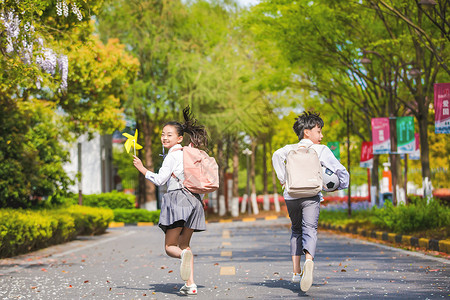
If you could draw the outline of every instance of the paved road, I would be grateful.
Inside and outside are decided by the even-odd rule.
[[[207,232],[194,234],[193,243],[196,265],[196,280],[200,294],[191,297],[199,299],[295,299],[300,298],[325,299],[438,299],[450,297],[450,279],[449,261],[441,258],[435,258],[324,232],[320,233],[315,265],[314,284],[307,293],[301,292],[298,285],[290,282],[291,270],[288,242],[289,238],[288,219],[264,221],[208,224]],[[181,299],[178,290],[182,285],[179,275],[179,260],[168,258],[163,252],[163,233],[158,227],[124,227],[108,230],[107,234],[96,237],[87,237],[62,245],[52,247],[30,254],[10,259],[0,260],[0,299]]]

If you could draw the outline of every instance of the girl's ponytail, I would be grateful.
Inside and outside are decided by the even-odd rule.
[[[189,134],[191,142],[194,146],[198,148],[202,147],[207,148],[208,144],[207,132],[203,125],[196,124],[198,121],[194,118],[191,111],[189,106],[183,109],[183,116],[185,121],[182,125],[182,131]]]

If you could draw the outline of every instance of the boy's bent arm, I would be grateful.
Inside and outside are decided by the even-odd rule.
[[[274,152],[273,156],[272,157],[272,162],[274,169],[275,172],[279,181],[280,181],[281,185],[284,185],[286,179],[285,178],[285,162],[287,154],[286,151],[285,147],[283,147]]]
[[[332,171],[335,172],[339,179],[339,185],[338,189],[344,189],[348,188],[349,184],[349,174],[345,167],[338,161],[330,149],[326,146],[325,147],[322,152],[320,159],[323,164]]]

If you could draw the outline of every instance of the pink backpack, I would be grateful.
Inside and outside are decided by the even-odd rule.
[[[191,146],[186,146],[178,149],[183,150],[183,164],[185,180],[184,180],[183,184],[190,192],[200,194],[210,193],[216,191],[219,186],[219,182],[218,165],[213,157],[211,157],[204,151]],[[179,180],[173,173],[172,176]]]

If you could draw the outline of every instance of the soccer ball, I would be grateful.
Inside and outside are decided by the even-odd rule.
[[[323,190],[327,192],[331,192],[336,190],[339,186],[339,179],[337,175],[332,171],[324,166],[322,166],[323,186]]]

